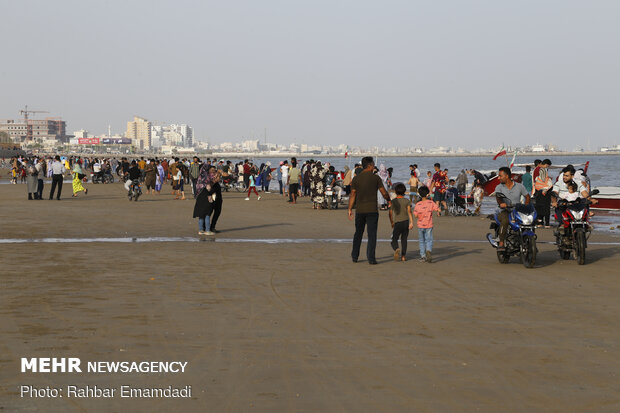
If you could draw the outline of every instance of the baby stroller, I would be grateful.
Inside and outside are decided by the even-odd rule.
[[[448,213],[453,216],[466,216],[471,214],[466,205],[465,199],[459,196],[456,192],[452,191],[447,191],[446,196],[446,201],[448,208]]]

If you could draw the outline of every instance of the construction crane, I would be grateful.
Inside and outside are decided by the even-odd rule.
[[[31,122],[29,122],[29,114],[42,113],[49,113],[49,111],[42,111],[28,110],[28,106],[26,104],[24,109],[19,111],[24,117],[24,122],[26,126],[26,140],[29,141],[33,139],[33,130]]]
[[[29,114],[40,113],[49,113],[49,111],[48,111],[28,110],[28,106],[26,105],[24,109],[19,111],[24,117],[24,120],[27,122],[29,118]]]

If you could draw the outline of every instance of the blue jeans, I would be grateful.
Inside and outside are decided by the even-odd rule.
[[[205,217],[199,217],[199,222],[198,220],[199,226],[199,231],[210,231],[210,215],[206,215]]]
[[[420,256],[425,258],[426,251],[432,252],[433,240],[433,228],[419,228],[418,230],[419,242]]]

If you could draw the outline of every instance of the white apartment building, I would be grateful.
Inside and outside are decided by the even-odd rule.
[[[194,133],[193,128],[185,124],[171,124],[169,125],[155,125],[151,127],[151,134],[152,146],[160,148],[164,146],[187,147],[192,147],[194,143]]]
[[[246,151],[258,151],[259,149],[259,141],[258,139],[256,140],[249,140],[243,141],[241,145],[243,150]]]
[[[88,131],[82,129],[78,131],[76,131],[73,133],[75,138],[78,139],[83,139],[88,138]]]

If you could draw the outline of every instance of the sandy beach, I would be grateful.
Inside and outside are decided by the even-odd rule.
[[[400,411],[433,412],[476,411],[484,412],[513,411],[615,412],[620,410],[620,331],[619,236],[595,232],[588,247],[586,266],[559,259],[550,230],[539,231],[539,254],[536,268],[527,270],[515,259],[501,266],[484,238],[490,221],[480,217],[435,217],[434,264],[417,262],[417,231],[411,231],[407,263],[394,262],[388,242],[378,242],[378,266],[369,266],[365,260],[365,244],[358,264],[350,261],[350,242],[354,229],[344,209],[333,211],[313,210],[308,202],[290,206],[278,194],[265,194],[261,200],[244,201],[245,194],[225,193],[218,235],[201,241],[149,242],[3,243],[0,300],[0,407],[4,411],[85,412],[169,411],[354,412]],[[64,184],[62,201],[27,201],[25,185],[1,185],[0,192],[1,239],[170,237],[198,239],[196,219],[192,219],[193,200],[174,201],[166,185],[161,196],[144,195],[138,202],[128,202],[121,185],[88,185],[89,193],[71,200],[71,184]],[[189,362],[184,374],[37,374],[20,372],[20,357],[79,357],[83,360],[135,361],[152,360],[180,360]],[[191,399],[154,399],[38,398],[20,397],[19,385],[42,386],[193,386]],[[391,230],[386,212],[380,216],[379,239],[389,239]],[[248,240],[282,240],[269,243]]]

